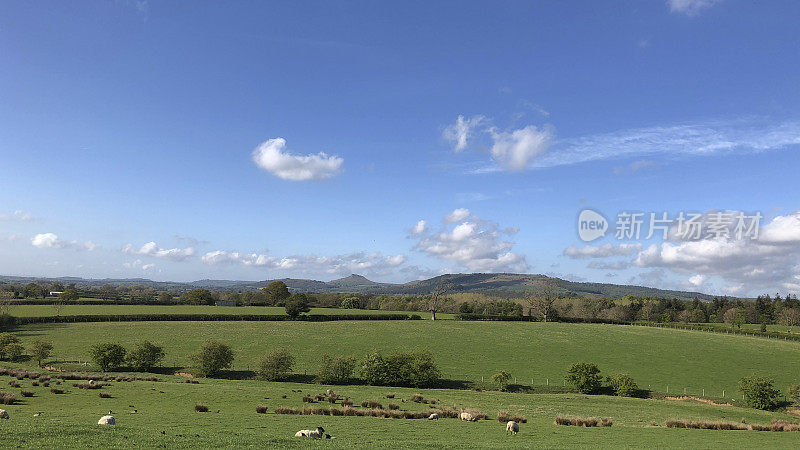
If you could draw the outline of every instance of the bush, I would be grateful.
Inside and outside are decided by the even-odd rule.
[[[788,396],[796,403],[800,403],[800,384],[798,384],[791,386],[788,390]]]
[[[260,363],[257,374],[261,379],[269,381],[279,381],[287,378],[291,373],[294,363],[294,359],[287,349],[278,349],[265,356]]]
[[[599,420],[595,418],[571,418],[567,417],[557,416],[554,423],[557,425],[576,426],[589,427],[610,427],[613,425],[613,421],[611,419],[605,418]]]
[[[504,410],[498,411],[497,418],[499,422],[504,423],[510,421],[514,421],[518,423],[527,423],[526,417],[515,414],[511,414]]]
[[[266,414],[268,410],[268,409],[267,405],[258,405],[256,408],[256,412],[260,414]]]
[[[628,374],[617,374],[606,378],[611,388],[617,396],[628,397],[633,397],[637,395],[638,391],[638,387],[633,379]]]
[[[125,361],[126,351],[121,345],[113,343],[106,343],[93,346],[90,351],[90,355],[94,363],[104,372],[119,368],[123,363]]]
[[[0,360],[12,360],[17,358],[22,354],[19,351],[19,339],[15,336],[10,333],[0,333]]]
[[[208,412],[209,410],[208,406],[207,406],[203,404],[199,404],[195,405],[195,412]]]
[[[50,357],[53,349],[52,343],[47,341],[36,340],[31,344],[30,351],[33,358],[37,363],[40,368],[44,360]]]
[[[206,377],[215,375],[221,370],[229,368],[232,364],[234,359],[234,352],[229,346],[218,341],[210,340],[203,344],[198,352],[192,358],[200,375]]]
[[[322,364],[317,375],[317,382],[324,384],[347,384],[352,377],[356,364],[356,359],[350,356],[346,357],[338,357],[334,358],[328,355],[322,355]]]
[[[308,295],[302,293],[296,293],[291,295],[286,299],[285,308],[286,314],[293,319],[299,318],[300,314],[305,313],[310,311]]]
[[[5,392],[0,391],[0,404],[10,405],[15,403],[16,401],[16,396],[13,394]]]
[[[56,394],[65,394],[66,392],[65,390],[58,388],[52,388],[50,389],[51,393]]]
[[[361,378],[371,385],[418,387],[432,387],[441,379],[441,373],[435,364],[431,355],[426,352],[397,352],[389,353],[385,357],[378,352],[373,352],[363,359],[361,365]]]
[[[389,403],[388,405],[388,409],[391,410],[399,410],[399,405],[393,403]]]
[[[148,341],[143,341],[129,354],[128,359],[129,364],[135,369],[141,371],[148,371],[159,364],[165,355],[163,348]]]
[[[362,408],[363,407],[374,408],[382,409],[383,408],[382,404],[378,401],[373,399],[374,400],[366,400],[361,403]]]
[[[344,299],[343,299],[341,303],[341,308],[350,309],[359,309],[360,307],[360,303],[358,298],[356,297],[348,297]]]
[[[568,370],[565,378],[567,382],[579,390],[579,392],[586,394],[593,394],[599,392],[602,386],[602,378],[600,375],[600,371],[595,364],[580,362],[572,365]]]
[[[102,398],[112,398],[111,394],[110,394],[106,392],[99,392],[99,397]]]
[[[500,391],[506,391],[508,387],[510,381],[512,377],[511,374],[502,370],[492,375],[491,379],[493,383],[497,386]]]
[[[779,404],[780,398],[780,392],[773,388],[773,379],[754,376],[751,376],[740,379],[739,384],[739,390],[744,396],[745,402],[751,407],[764,410],[774,409]]]

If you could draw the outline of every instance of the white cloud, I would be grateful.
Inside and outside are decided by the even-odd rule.
[[[31,238],[31,243],[34,247],[41,248],[69,248],[77,250],[82,250],[93,251],[100,246],[90,241],[82,242],[74,241],[64,241],[58,238],[57,234],[51,233],[40,233]]]
[[[134,255],[143,255],[172,260],[177,261],[183,261],[195,254],[195,250],[194,247],[165,249],[160,248],[155,242],[151,241],[142,245],[138,250],[131,244],[125,245],[122,249],[123,253]]]
[[[445,217],[445,221],[449,223],[459,222],[467,219],[470,215],[470,210],[463,208],[456,209]]]
[[[286,142],[284,138],[274,138],[266,141],[259,145],[252,153],[253,160],[257,166],[283,179],[297,181],[327,179],[338,174],[343,163],[343,159],[337,156],[330,156],[322,152],[305,156],[295,155],[285,152]]]
[[[633,254],[642,249],[642,244],[638,243],[631,244],[625,243],[617,245],[606,244],[595,246],[591,245],[587,245],[581,248],[571,246],[563,251],[563,255],[567,256],[573,259],[600,258],[604,258],[614,256],[628,256]]]
[[[708,278],[706,275],[698,274],[693,276],[688,279],[689,283],[694,286],[697,287],[701,286],[707,279]]]
[[[397,255],[384,256],[380,253],[355,253],[331,256],[324,256],[304,255],[284,257],[277,257],[264,254],[231,252],[231,251],[218,250],[207,253],[201,257],[201,261],[209,265],[230,264],[240,265],[248,267],[258,267],[301,274],[339,276],[348,275],[353,273],[379,275],[380,276],[389,274],[392,270],[404,264],[407,256],[401,254]]]
[[[27,222],[35,219],[31,213],[20,210],[16,210],[9,214],[0,214],[0,221],[7,222]]]
[[[730,284],[727,289],[735,288],[741,284],[740,291],[754,294],[764,290],[771,292],[778,289],[784,289],[796,293],[800,290],[796,283],[800,278],[800,211],[788,215],[775,217],[771,222],[761,227],[758,239],[738,239],[734,236],[685,241],[675,240],[673,236],[666,242],[652,245],[640,252],[634,261],[635,266],[650,268],[665,268],[678,273],[709,277],[717,275]]]
[[[622,270],[626,269],[630,266],[630,262],[626,261],[603,262],[601,261],[591,261],[587,266],[587,268],[595,269],[608,270]]]
[[[427,228],[426,221],[424,220],[419,220],[415,226],[411,229],[411,233],[414,234],[419,234],[424,232]]]
[[[547,150],[553,138],[554,134],[552,127],[546,127],[539,129],[534,126],[530,125],[520,129],[509,131],[498,131],[494,129],[490,130],[493,142],[490,152],[493,159],[499,166],[507,170],[518,171],[526,169],[531,162]]]
[[[723,0],[666,0],[671,12],[684,14],[690,16],[695,16],[704,10],[709,8],[716,4],[721,2]]]
[[[456,263],[474,272],[496,272],[505,271],[522,272],[527,271],[529,267],[523,255],[511,252],[514,243],[506,239],[517,232],[516,228],[500,229],[497,224],[473,216],[467,221],[455,226],[446,225],[438,232],[417,234],[408,237],[418,240],[414,248],[417,250],[440,259]],[[453,223],[445,217],[445,223]]]
[[[467,147],[469,139],[472,137],[478,127],[482,125],[486,122],[486,118],[480,114],[467,119],[463,115],[459,115],[455,124],[446,127],[443,132],[443,136],[445,139],[453,144],[453,148],[455,152],[461,152]]]

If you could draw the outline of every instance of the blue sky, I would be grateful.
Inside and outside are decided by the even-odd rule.
[[[800,162],[799,3],[787,1],[765,4],[734,0],[672,0],[597,2],[170,2],[118,0],[90,2],[3,2],[0,14],[0,273],[11,275],[109,277],[144,277],[158,280],[308,278],[329,280],[355,272],[380,281],[406,281],[447,272],[530,272],[586,280],[745,295],[762,292],[800,292],[800,219],[795,170]],[[615,220],[621,211],[710,213],[714,211],[761,213],[762,239],[705,238],[692,242],[676,239],[615,240]],[[582,242],[577,233],[577,216],[588,207],[608,218],[611,232],[594,242]]]

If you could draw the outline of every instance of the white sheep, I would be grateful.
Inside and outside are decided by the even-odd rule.
[[[439,414],[437,413],[432,413],[428,418],[428,420],[438,420],[439,418]]]
[[[470,414],[471,413],[466,412],[461,412],[459,418],[461,421],[465,421],[472,422],[477,420]]]
[[[100,418],[98,422],[98,425],[116,425],[114,416],[110,415],[105,415]]]
[[[508,435],[509,434],[516,435],[519,431],[519,425],[517,422],[513,421],[508,421],[506,428],[507,434]]]
[[[324,431],[325,431],[322,427],[318,427],[314,430],[301,430],[296,433],[294,437],[306,437],[314,439],[322,439],[324,436]]]
[[[7,411],[2,409],[0,409],[0,419],[9,419],[10,417]]]

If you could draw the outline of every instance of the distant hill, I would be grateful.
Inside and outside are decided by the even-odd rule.
[[[600,283],[576,282],[535,274],[489,273],[475,273],[471,274],[447,274],[428,279],[400,284],[375,282],[356,274],[327,282],[314,280],[286,278],[281,279],[291,290],[313,293],[347,293],[397,295],[420,295],[431,294],[442,282],[452,285],[450,292],[457,293],[481,293],[492,296],[505,298],[523,296],[546,289],[554,289],[559,295],[573,297],[599,297],[616,298],[628,295],[644,297],[711,300],[714,296],[697,292],[666,290],[649,287]],[[159,282],[140,278],[126,279],[87,279],[70,277],[50,278],[0,276],[0,282],[23,284],[36,281],[51,282],[74,283],[79,286],[97,287],[107,283],[116,286],[129,285],[181,291],[199,288],[236,291],[255,290],[267,286],[272,280],[254,282],[229,280],[200,280],[186,283],[178,282]]]

